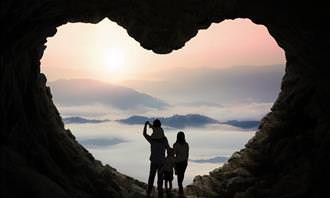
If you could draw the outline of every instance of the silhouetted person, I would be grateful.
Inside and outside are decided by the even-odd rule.
[[[153,125],[152,125],[147,121],[144,126],[143,135],[150,144],[151,145],[151,149],[150,162],[151,160],[149,177],[148,181],[147,196],[150,196],[153,187],[154,179],[157,171],[158,178],[157,182],[158,196],[161,197],[163,196],[163,168],[165,161],[165,150],[169,148],[168,141],[164,134],[164,133],[161,127],[161,122],[158,119],[154,120]],[[153,129],[153,133],[151,136],[147,134],[147,125],[148,125]]]
[[[152,130],[151,138],[156,139],[160,139],[164,137],[165,137],[165,135],[162,126],[161,128],[161,124],[160,120],[156,119],[155,119],[152,125],[148,122],[149,123],[149,127],[153,129]]]
[[[187,167],[188,163],[189,151],[189,146],[185,139],[185,135],[181,130],[177,135],[177,139],[173,146],[173,147],[175,154],[175,162],[176,160],[175,169],[175,173],[177,176],[178,185],[179,189],[179,194],[183,195],[183,187],[182,183],[184,178],[185,171]]]
[[[172,148],[168,149],[167,150],[167,155],[164,167],[164,174],[165,188],[167,193],[171,193],[170,192],[172,189],[173,174],[173,170],[175,166],[175,160],[174,153],[174,149],[170,149]]]

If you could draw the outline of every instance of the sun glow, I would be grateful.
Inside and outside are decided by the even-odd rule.
[[[110,48],[106,50],[105,49],[104,58],[106,68],[113,72],[123,70],[124,62],[124,54],[122,50],[118,48]]]
[[[165,55],[159,55],[147,50],[143,49],[140,44],[128,35],[126,30],[108,19],[105,19],[97,24],[70,23],[59,27],[55,36],[47,38],[47,49],[44,54],[42,60],[42,72],[46,73],[49,81],[52,81],[65,78],[91,78],[113,83],[122,83],[134,80],[141,80],[158,81],[165,76],[154,75],[162,69],[162,74],[172,75],[176,74],[178,68],[223,68],[238,65],[258,65],[285,64],[284,52],[277,46],[274,40],[270,36],[265,27],[253,24],[251,21],[238,19],[234,21],[225,21],[220,24],[213,25],[207,30],[200,31],[197,36],[188,42],[184,48]]]

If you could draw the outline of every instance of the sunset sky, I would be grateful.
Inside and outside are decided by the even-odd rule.
[[[199,31],[198,35],[187,43],[185,47],[179,50],[166,55],[159,55],[146,50],[139,46],[139,42],[128,36],[125,29],[106,19],[97,24],[87,24],[77,23],[64,25],[58,28],[58,32],[54,37],[48,38],[47,48],[42,59],[42,70],[47,76],[50,81],[63,78],[89,78],[124,85],[126,81],[135,80],[160,80],[161,77],[154,73],[165,71],[167,75],[171,75],[171,72],[175,72],[177,68],[186,68],[190,69],[201,68],[221,68],[250,65],[261,66],[280,64],[285,62],[283,52],[269,34],[264,26],[253,24],[251,21],[242,19],[225,21],[219,24],[214,24],[206,30]]]

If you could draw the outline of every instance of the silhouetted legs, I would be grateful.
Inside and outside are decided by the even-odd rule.
[[[158,180],[157,178],[157,183],[158,195],[161,196],[162,196],[163,192],[163,174],[162,170],[163,164],[150,163],[150,170],[148,182],[147,195],[149,196],[151,193],[153,187],[154,179],[157,171]]]
[[[165,187],[167,193],[169,193],[172,189],[173,173],[173,169],[169,171],[164,171],[164,175]]]
[[[166,180],[165,181],[165,188],[167,192],[172,190],[172,181]]]
[[[187,166],[187,161],[182,161],[184,162],[180,162],[176,163],[176,168],[175,166],[176,170],[177,178],[179,190],[179,194],[183,195],[183,187],[182,183],[184,178],[185,171]]]

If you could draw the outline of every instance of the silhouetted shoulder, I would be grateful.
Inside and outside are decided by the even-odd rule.
[[[152,141],[160,143],[168,143],[168,141],[166,137],[160,138],[151,138],[153,137],[150,138],[151,140]]]
[[[184,144],[181,144],[176,142],[173,144],[173,148],[179,146],[189,147],[189,145],[186,141]]]

